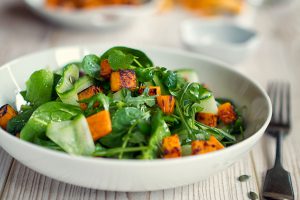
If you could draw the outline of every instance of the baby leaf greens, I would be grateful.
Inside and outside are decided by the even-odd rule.
[[[49,102],[44,104],[34,111],[29,120],[22,130],[20,135],[21,139],[28,141],[33,141],[35,137],[43,137],[45,136],[45,132],[50,122],[57,122],[62,121],[69,120],[78,115],[82,113],[81,112],[80,108],[72,105],[66,104],[59,102]]]
[[[50,70],[44,69],[37,71],[32,74],[29,79],[26,83],[27,90],[26,91],[25,100],[29,101],[32,105],[37,106],[41,105],[51,100],[53,81],[54,83],[54,76],[53,74]]]
[[[20,93],[28,103],[22,105],[19,114],[8,104],[0,107],[0,113],[7,116],[0,118],[0,126],[14,135],[20,134],[21,139],[34,143],[43,147],[76,155],[123,159],[142,159],[173,158],[207,153],[221,149],[236,142],[246,128],[242,114],[243,109],[238,108],[230,99],[216,99],[210,89],[199,83],[197,73],[192,70],[184,69],[173,71],[164,67],[156,66],[145,53],[139,50],[121,46],[117,46],[108,50],[101,55],[91,54],[86,56],[80,61],[67,64],[60,69],[53,72],[47,69],[38,70],[32,74],[26,83],[26,89]]]
[[[108,50],[101,56],[101,60],[108,59],[113,63],[109,63],[111,64],[115,64],[119,62],[123,65],[121,66],[117,66],[119,67],[126,66],[126,63],[128,66],[128,63],[131,64],[133,63],[134,66],[139,67],[148,68],[153,66],[153,64],[146,54],[139,50],[126,47],[118,46],[116,47],[114,47]]]
[[[89,55],[85,56],[82,62],[82,68],[85,73],[90,76],[94,78],[99,79],[100,73],[100,58],[98,56],[91,54],[93,55]]]

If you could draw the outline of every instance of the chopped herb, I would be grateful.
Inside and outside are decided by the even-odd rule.
[[[140,50],[119,46],[108,50],[101,55],[91,54],[87,55],[80,61],[67,64],[60,70],[53,71],[46,69],[34,72],[26,83],[26,88],[21,94],[28,103],[21,106],[22,110],[8,122],[6,130],[15,135],[19,133],[21,139],[49,148],[67,152],[73,154],[120,159],[151,159],[162,158],[164,154],[164,139],[176,133],[179,137],[181,146],[175,146],[182,151],[182,156],[193,155],[194,142],[200,142],[204,153],[219,150],[236,143],[243,135],[246,127],[241,108],[232,103],[237,116],[235,120],[227,124],[218,119],[218,105],[224,102],[232,102],[232,99],[216,99],[213,93],[198,80],[197,72],[193,70],[170,70],[161,66],[154,65],[145,53]],[[91,116],[104,110],[107,115],[95,118]],[[237,179],[242,182],[247,181],[250,176],[242,175]],[[0,125],[4,126],[7,122],[7,118],[0,118]],[[131,70],[130,76],[120,72],[124,70]],[[209,114],[200,118],[199,114]],[[57,135],[57,127],[62,134]],[[107,65],[102,65],[104,60]],[[94,92],[93,87],[98,87]],[[153,88],[156,92],[152,92]]]

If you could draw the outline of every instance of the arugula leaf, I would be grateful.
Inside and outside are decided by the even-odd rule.
[[[26,83],[26,89],[27,87],[25,100],[28,101],[35,106],[38,106],[50,101],[51,101],[52,92],[54,79],[54,76],[52,72],[46,69],[42,69],[34,72]]]
[[[155,72],[153,69],[154,68],[136,68],[135,70],[137,77],[138,81],[143,82],[148,82],[152,80]]]
[[[117,110],[112,117],[112,132],[106,136],[100,139],[100,143],[108,147],[120,147],[122,144],[122,137],[127,133],[129,128],[140,119],[143,118],[144,113],[139,109],[134,107],[126,107]]]
[[[119,50],[114,50],[109,54],[108,61],[111,67],[114,71],[116,71],[120,69],[128,69],[133,62],[134,58],[134,56],[130,54],[126,54]]]
[[[91,54],[92,55],[88,55],[83,58],[82,65],[81,65],[84,72],[90,76],[96,79],[101,79],[100,76],[100,69],[101,71],[100,62],[100,58],[98,56]]]
[[[154,107],[152,106],[156,105],[156,97],[154,96],[145,95],[141,95],[137,97],[127,97],[125,100],[125,102],[127,106],[131,106],[135,107],[140,108],[144,105],[146,105],[150,107]]]
[[[215,134],[216,137],[220,139],[219,135],[224,137],[228,140],[232,142],[236,142],[236,140],[235,136],[234,136],[227,132],[221,129],[216,128],[208,126],[204,124],[200,123],[196,121],[196,127],[197,125],[200,129],[201,128],[206,131],[212,134]]]
[[[99,111],[100,109],[109,110],[110,102],[111,101],[109,97],[102,93],[98,93],[90,98],[79,101],[79,103],[86,103],[88,104],[87,109],[85,112],[86,116],[89,116]],[[95,108],[95,105],[97,102],[98,104],[97,108]]]
[[[143,151],[142,159],[153,159],[158,157],[159,152],[163,138],[168,136],[171,135],[170,131],[168,127],[163,118],[163,116],[161,110],[157,110],[154,114],[152,114],[151,122],[152,128],[151,133],[152,131],[151,138],[150,136],[148,147],[149,147],[147,150]]]
[[[140,108],[145,105],[152,107],[155,105],[156,105],[156,97],[154,96],[149,96],[148,93],[149,89],[147,88],[146,87],[144,91],[140,96],[134,97],[131,96],[131,91],[127,89],[123,89],[114,94],[114,99],[115,103],[119,104],[118,103],[122,102],[121,104],[124,106],[131,107],[135,107]]]

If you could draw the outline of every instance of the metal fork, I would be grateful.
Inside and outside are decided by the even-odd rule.
[[[294,194],[291,180],[290,173],[282,167],[281,158],[281,146],[283,136],[289,132],[291,126],[290,111],[290,87],[289,83],[283,82],[273,82],[268,85],[267,90],[269,95],[272,102],[273,113],[271,121],[267,129],[267,132],[275,137],[276,137],[276,155],[275,164],[273,168],[268,170],[265,179],[263,190],[263,197],[270,199],[283,199],[294,200]]]

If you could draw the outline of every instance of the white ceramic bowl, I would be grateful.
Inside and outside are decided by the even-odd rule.
[[[131,21],[135,18],[140,17],[146,15],[154,14],[158,7],[159,0],[150,0],[149,2],[139,6],[109,6],[86,10],[71,10],[67,11],[63,9],[50,9],[45,7],[45,0],[24,0],[27,6],[39,15],[50,21],[64,26],[73,27],[84,29],[101,29],[112,28],[124,25]]]
[[[229,68],[222,63],[211,59],[182,51],[159,48],[142,49],[152,58],[155,64],[173,69],[185,67],[191,68],[197,71],[201,81],[207,83],[217,96],[231,98],[239,105],[247,106],[245,117],[247,125],[245,133],[247,139],[225,149],[215,152],[197,156],[191,156],[182,158],[165,160],[160,159],[148,161],[142,160],[118,160],[99,158],[77,157],[47,149],[21,140],[0,129],[0,144],[6,151],[20,162],[38,172],[61,181],[81,186],[105,190],[122,191],[142,191],[163,189],[188,184],[202,180],[226,168],[242,157],[256,144],[263,134],[270,120],[271,114],[271,103],[265,91],[256,83],[245,76]],[[16,92],[25,88],[25,82],[33,71],[45,67],[55,69],[71,61],[81,60],[84,55],[91,53],[101,54],[111,46],[103,46],[79,47],[80,46],[57,48],[29,55],[15,60],[5,65],[0,68],[0,85],[5,86],[0,88],[0,105],[7,103],[14,104]]]
[[[257,46],[258,42],[258,35],[256,31],[238,25],[232,21],[227,20],[215,19],[205,20],[195,19],[191,19],[186,21],[182,23],[181,28],[181,37],[184,44],[191,50],[196,51],[202,54],[217,58],[231,64],[236,64],[243,60],[248,54],[252,50]]]

